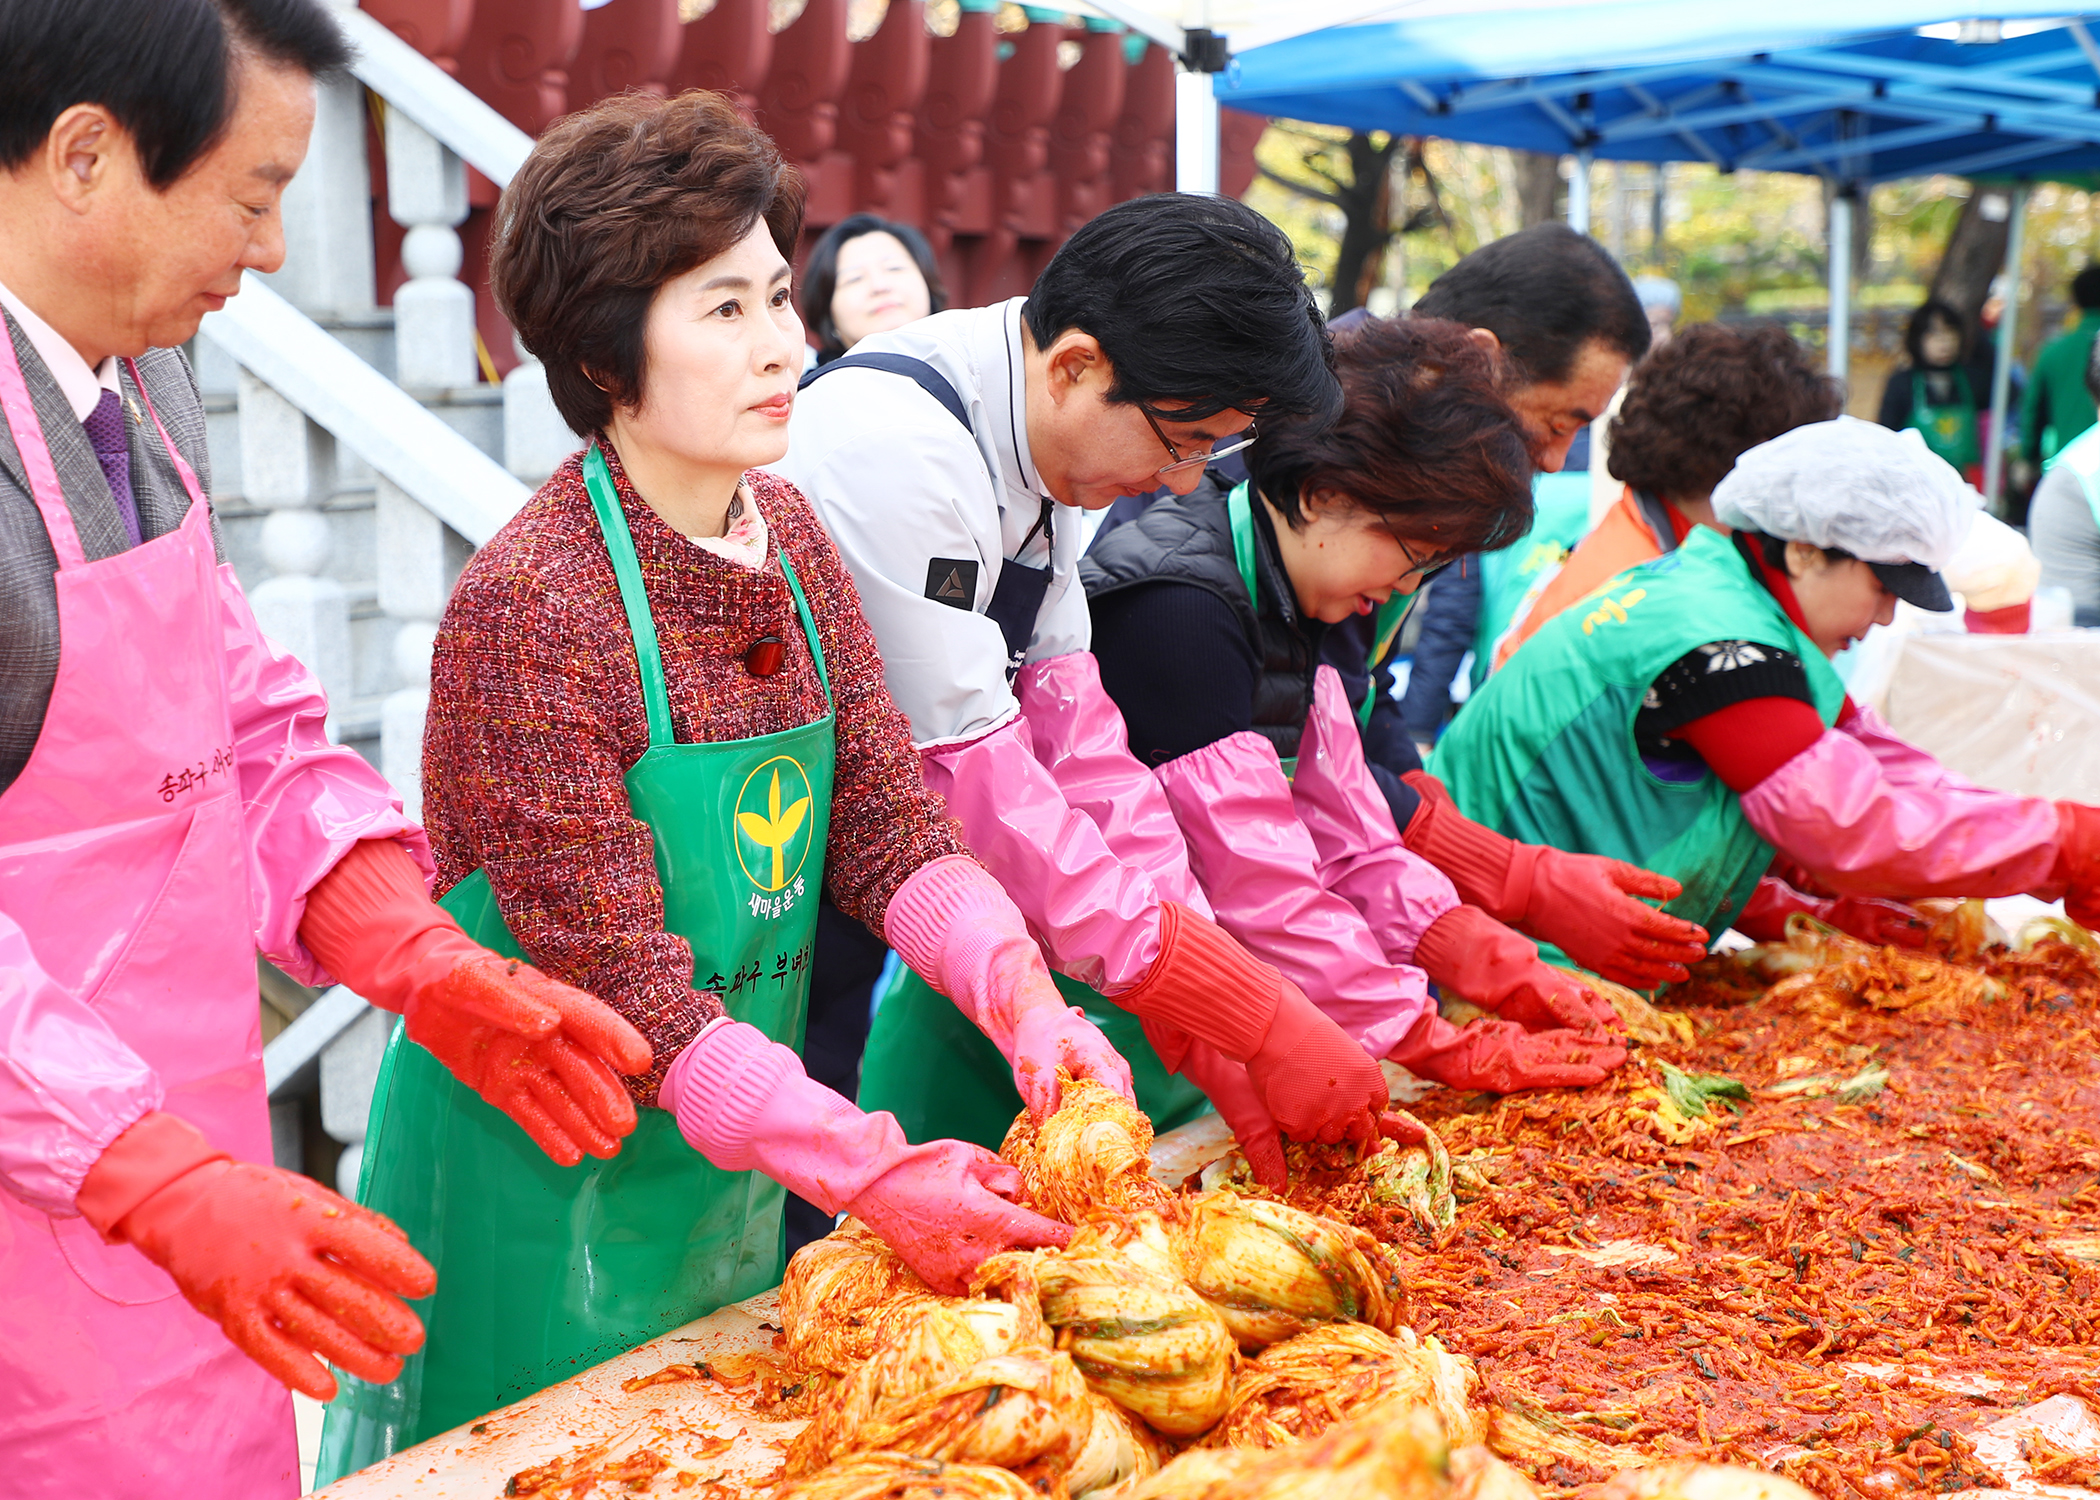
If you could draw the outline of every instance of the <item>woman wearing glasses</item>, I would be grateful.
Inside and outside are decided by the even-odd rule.
[[[1277,972],[1214,923],[1156,779],[1128,753],[1121,717],[1102,692],[1091,654],[1088,604],[1078,579],[1079,511],[1166,485],[1186,494],[1213,456],[1240,443],[1255,418],[1329,420],[1340,402],[1326,332],[1285,237],[1233,200],[1168,194],[1114,205],[1060,246],[1026,298],[938,315],[869,339],[813,373],[797,401],[783,473],[813,502],[851,570],[895,700],[908,717],[926,779],[1026,918],[1065,990],[1131,1062],[1139,1101],[1159,1125],[1173,1125],[1215,1103],[1271,1181],[1283,1176],[1278,1133],[1329,1141],[1376,1131],[1388,1093],[1372,1055]],[[860,1084],[863,1107],[893,1110],[913,1139],[946,1136],[997,1144],[1020,1104],[1010,1076],[954,1007],[909,978],[889,989],[874,1020]]]
[[[1383,795],[1366,768],[1355,723],[1334,668],[1318,665],[1327,628],[1415,590],[1448,559],[1513,542],[1531,522],[1531,463],[1517,418],[1496,390],[1493,360],[1457,323],[1371,320],[1335,337],[1346,410],[1335,425],[1288,416],[1267,422],[1247,458],[1251,480],[1231,489],[1213,478],[1106,537],[1080,566],[1093,611],[1093,651],[1105,689],[1121,710],[1134,757],[1155,771],[1203,891],[1222,926],[1300,986],[1368,1050],[1451,1086],[1497,1090],[1596,1083],[1624,1058],[1608,1005],[1542,964],[1534,944],[1459,899],[1446,875],[1402,844]],[[1428,982],[1495,1013],[1459,1028],[1439,1019]]]

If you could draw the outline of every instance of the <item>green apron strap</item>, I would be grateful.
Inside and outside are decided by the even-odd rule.
[[[785,548],[781,546],[779,553],[782,569],[793,595],[809,648],[826,695],[828,707],[835,707],[822,646],[799,579]]]
[[[1230,492],[1227,503],[1228,515],[1236,565],[1250,601],[1259,609],[1256,566],[1256,545],[1251,507],[1251,481],[1243,481]]]
[[[646,710],[651,748],[675,744],[657,635],[631,536],[603,455],[595,440],[582,463],[586,484],[614,570],[635,649]]]
[[[1404,594],[1395,593],[1379,606],[1375,616],[1372,643],[1366,659],[1366,668],[1369,681],[1364,699],[1356,714],[1360,728],[1368,725],[1375,705],[1378,669],[1390,652],[1416,596],[1415,591]]]

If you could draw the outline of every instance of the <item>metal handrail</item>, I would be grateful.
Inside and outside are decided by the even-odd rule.
[[[241,293],[204,319],[201,330],[239,363],[362,457],[403,492],[478,547],[487,543],[530,497],[529,488],[252,274],[244,274]]]
[[[350,69],[360,81],[500,187],[507,185],[532,148],[532,138],[370,15],[354,8],[336,11],[336,18],[356,51]]]

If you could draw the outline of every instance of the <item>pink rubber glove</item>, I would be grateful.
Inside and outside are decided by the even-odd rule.
[[[1898,901],[1872,897],[1816,897],[1800,892],[1774,876],[1762,878],[1744,909],[1735,919],[1733,929],[1758,943],[1773,943],[1785,940],[1787,917],[1798,911],[1847,934],[1871,944],[1921,948],[1928,943],[1933,923],[1914,908]]]
[[[1872,746],[1848,731],[1825,730],[1812,744],[1740,796],[1743,813],[1757,833],[1837,893],[1910,899],[1927,896],[1990,897],[2034,891],[2052,900],[2062,889],[2052,878],[2058,862],[2059,811],[2050,801],[1977,788],[1952,777],[1935,777],[1936,764],[1919,752]]]
[[[404,1015],[407,1034],[486,1101],[512,1118],[552,1160],[574,1166],[585,1153],[610,1159],[637,1123],[633,1102],[615,1074],[646,1074],[652,1051],[636,1029],[597,998],[475,944],[428,896],[421,873],[408,853],[387,838],[356,844],[309,894],[299,938],[327,969],[372,1005]]]
[[[1446,872],[1466,902],[1563,950],[1579,966],[1631,987],[1646,989],[1689,977],[1684,966],[1705,957],[1707,934],[1696,925],[1652,908],[1638,898],[1673,899],[1682,892],[1677,881],[1616,860],[1521,843],[1464,817],[1439,781],[1420,770],[1404,777],[1423,799],[1405,834],[1407,844]]]
[[[868,1224],[930,1287],[959,1296],[971,1271],[992,1254],[1015,1248],[1062,1247],[1070,1240],[1071,1228],[1016,1205],[1020,1174],[981,1147],[946,1139],[912,1147],[888,1112],[869,1114],[806,1076],[799,1056],[749,1025],[723,1019],[712,1024],[681,1052],[668,1071],[658,1102],[673,1113],[686,1141],[724,1170],[761,1172],[828,1213],[849,1212]]]
[[[1593,1086],[1624,1062],[1627,1050],[1619,1041],[1567,1030],[1532,1033],[1513,1022],[1482,1017],[1461,1028],[1432,1015],[1426,1017],[1388,1056],[1411,1072],[1456,1088],[1505,1093],[1533,1088]]]
[[[149,1112],[112,1142],[86,1174],[76,1207],[111,1243],[128,1243],[169,1274],[192,1307],[221,1326],[229,1340],[280,1382],[318,1400],[331,1400],[338,1387],[315,1353],[362,1379],[384,1385],[400,1375],[403,1356],[422,1346],[424,1330],[402,1299],[430,1295],[436,1274],[395,1225],[301,1176],[270,1166],[232,1161],[177,1115]]]
[[[1129,1066],[1083,1012],[1065,1004],[1018,909],[986,871],[967,855],[950,855],[920,867],[897,889],[884,916],[884,936],[905,963],[973,1020],[1013,1066],[1016,1087],[1038,1120],[1054,1111],[1059,1101],[1059,1069],[1096,1081],[1135,1103]]]
[[[1620,1029],[1618,1017],[1610,1003],[1581,984],[1554,971],[1539,959],[1536,946],[1476,907],[1460,906],[1445,914],[1423,934],[1416,947],[1415,961],[1443,991],[1523,1026],[1527,1031]]]

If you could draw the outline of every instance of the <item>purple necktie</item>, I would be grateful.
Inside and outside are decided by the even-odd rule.
[[[117,392],[105,389],[94,411],[84,420],[83,425],[103,471],[132,546],[138,546],[142,540],[141,526],[130,479],[130,461],[122,401]]]

